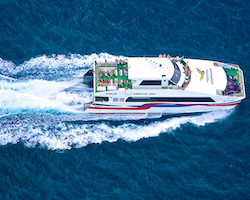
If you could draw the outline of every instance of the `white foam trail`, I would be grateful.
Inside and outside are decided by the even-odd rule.
[[[57,122],[49,123],[49,121],[40,124],[29,119],[23,123],[12,124],[7,127],[3,127],[0,131],[0,144],[5,145],[9,143],[17,143],[21,140],[29,147],[33,147],[38,145],[44,148],[55,150],[71,149],[73,147],[80,148],[92,143],[96,143],[101,144],[103,141],[116,142],[119,138],[129,142],[137,141],[143,138],[155,137],[163,133],[174,133],[174,131],[183,125],[190,123],[196,126],[203,126],[208,123],[213,123],[223,119],[229,115],[232,111],[223,111],[221,112],[215,112],[207,113],[196,116],[173,117],[159,122],[153,122],[147,125],[140,125],[135,123],[129,122],[119,125],[110,125],[107,122],[78,124],[71,124],[64,122]]]
[[[46,69],[50,70],[63,68],[62,69],[66,71],[64,72],[69,72],[76,69],[79,69],[78,75],[82,76],[83,75],[81,69],[90,69],[95,60],[100,59],[122,59],[126,58],[123,56],[115,56],[107,53],[103,53],[97,54],[94,53],[90,55],[71,54],[67,55],[58,54],[53,54],[49,56],[47,55],[43,55],[32,58],[28,61],[26,61],[20,65],[16,66],[13,62],[4,60],[0,57],[0,72],[4,75],[8,76],[9,75],[15,75],[21,72],[26,71],[38,69],[39,70]]]
[[[88,100],[92,95],[86,91],[82,93],[78,94],[73,94],[64,90],[73,86],[78,83],[76,81],[64,82],[49,81],[39,80],[31,80],[24,82],[16,82],[10,83],[2,81],[0,85],[0,110],[9,110],[16,111],[26,109],[44,110],[55,109],[61,110],[70,111],[70,107],[69,104],[73,105],[78,103],[83,105],[84,100]]]
[[[16,67],[14,63],[10,61],[2,60],[4,59],[0,58],[0,69],[1,73],[2,73],[6,75],[10,74],[11,72],[11,74],[15,72],[15,67]]]

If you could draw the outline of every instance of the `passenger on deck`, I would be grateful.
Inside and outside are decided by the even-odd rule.
[[[111,82],[106,78],[105,81],[104,81],[106,86]]]
[[[235,93],[239,93],[241,91],[240,87],[240,83],[237,82],[237,77],[236,75],[232,77],[231,80],[227,81],[227,86],[225,90],[223,91],[223,95],[230,95]]]
[[[240,85],[238,84],[237,83],[234,87],[235,92],[238,92],[236,93],[240,92]]]
[[[128,85],[128,80],[126,80],[124,81],[126,86]]]
[[[187,66],[183,66],[183,67],[185,74],[187,74],[187,70],[188,70]]]
[[[191,71],[189,69],[188,74],[189,79],[191,79]]]
[[[127,68],[124,68],[124,72],[125,76],[128,76],[128,72]]]
[[[178,61],[182,62],[183,60],[184,62],[184,54],[181,58],[180,57]]]
[[[230,81],[228,81],[227,84],[228,88],[229,87],[234,84]]]
[[[102,71],[103,70],[99,69],[98,74],[98,76],[101,76],[102,75]]]
[[[178,58],[171,58],[173,57],[169,58],[172,60],[170,61],[177,62],[178,60]]]
[[[237,83],[237,76],[236,75],[232,77],[234,78],[232,80]]]
[[[162,57],[162,54],[159,54],[159,57]]]
[[[123,86],[123,80],[121,78],[120,83],[120,85]]]
[[[118,82],[119,84],[118,79],[118,78],[115,78],[115,85],[118,86]]]
[[[164,53],[162,57],[166,58],[166,54]]]
[[[98,84],[98,86],[103,86],[103,81],[101,79]]]
[[[189,82],[187,81],[189,80],[185,80],[182,86],[182,88],[186,88]]]

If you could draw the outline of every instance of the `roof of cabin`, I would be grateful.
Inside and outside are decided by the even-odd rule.
[[[128,69],[129,79],[145,79],[149,80],[156,79],[162,79],[163,75],[166,79],[171,79],[174,73],[174,67],[171,61],[167,58],[143,58],[133,57],[128,59]]]

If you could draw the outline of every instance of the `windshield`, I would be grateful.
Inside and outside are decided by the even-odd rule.
[[[179,68],[179,67],[175,62],[171,61],[173,63],[174,67],[174,73],[170,81],[175,84],[177,84],[179,81],[181,76],[181,72]]]

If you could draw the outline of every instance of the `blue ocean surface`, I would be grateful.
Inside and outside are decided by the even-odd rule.
[[[159,0],[153,1],[145,0],[125,1],[113,0],[100,1],[88,0],[0,0],[0,163],[0,199],[8,200],[31,199],[55,200],[70,199],[85,199],[89,200],[100,199],[216,199],[250,199],[250,103],[248,97],[233,110],[192,115],[166,116],[159,118],[148,118],[144,115],[138,116],[129,115],[103,116],[87,115],[83,113],[83,104],[92,100],[92,90],[83,84],[83,76],[92,66],[96,58],[124,58],[130,56],[157,56],[162,53],[202,59],[206,59],[238,64],[244,71],[247,94],[249,94],[250,66],[250,0],[219,0],[215,1],[195,0]]]

